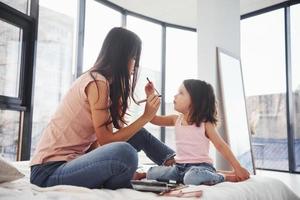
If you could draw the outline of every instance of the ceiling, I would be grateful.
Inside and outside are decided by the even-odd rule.
[[[201,0],[109,0],[109,1],[122,7],[130,11],[144,15],[162,21],[173,24],[189,27],[196,28],[197,26],[197,1]],[[240,11],[241,15],[273,5],[280,3],[287,0],[235,0],[240,3]]]

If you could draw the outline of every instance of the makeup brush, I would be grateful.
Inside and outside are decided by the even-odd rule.
[[[143,103],[147,101],[147,99],[142,99],[144,100],[141,100],[137,102],[138,104]],[[154,88],[155,91],[158,95],[158,97],[162,97],[162,95],[160,95],[160,94],[156,88]],[[146,78],[149,83],[151,83],[150,79],[147,77]]]

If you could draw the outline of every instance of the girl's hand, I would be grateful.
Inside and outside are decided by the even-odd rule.
[[[143,117],[144,117],[148,120],[146,121],[151,121],[156,114],[157,111],[160,105],[160,98],[156,95],[154,93],[150,94],[147,98],[147,102],[145,106],[145,111],[144,109]]]
[[[147,97],[151,96],[150,95],[155,93],[154,86],[152,82],[148,82],[145,87],[145,92]]]
[[[250,176],[250,172],[249,174],[248,170],[243,167],[239,167],[238,169],[235,169],[235,173],[238,181],[242,181],[247,180]]]

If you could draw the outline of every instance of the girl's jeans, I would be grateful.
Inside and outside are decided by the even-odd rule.
[[[62,161],[49,162],[37,165],[31,166],[31,174],[30,181],[34,184],[43,187],[58,185],[68,185],[81,186],[89,188],[105,188],[114,189],[127,187],[131,187],[130,181],[137,168],[138,162],[137,152],[143,150],[148,157],[154,162],[159,165],[161,165],[167,160],[171,158],[175,155],[174,151],[158,140],[145,129],[143,128],[130,139],[126,142],[115,142],[104,145],[73,160],[68,162]]]
[[[147,173],[147,179],[160,180],[172,180],[189,185],[201,185],[199,184],[213,185],[224,181],[224,177],[220,174],[217,173],[216,170],[211,164],[207,163],[197,163],[189,164],[191,163],[182,164],[176,163],[176,165],[172,166],[159,166],[151,167]]]

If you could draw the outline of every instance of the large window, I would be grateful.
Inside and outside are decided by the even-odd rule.
[[[166,32],[166,86],[165,97],[166,115],[170,114],[175,113],[174,109],[173,104],[174,95],[176,95],[179,87],[182,83],[184,79],[197,78],[197,33],[195,32],[174,28],[167,27]],[[166,144],[173,148],[175,147],[174,127],[166,128]]]
[[[10,24],[0,20],[0,95],[12,97],[19,98],[19,85],[21,66],[21,58],[22,36],[22,29]],[[0,110],[0,155],[1,155],[11,160],[16,160],[17,156],[19,128],[19,120],[20,112],[16,111],[4,110]]]
[[[284,8],[267,13],[245,19],[241,21],[241,45],[242,63],[246,100],[252,137],[252,142],[256,167],[261,168],[281,170],[288,170],[288,157],[287,134],[286,101],[286,83],[285,60],[285,43],[284,20]]]
[[[74,65],[74,55],[73,55],[75,44],[76,17],[77,7],[76,1],[72,0],[66,0],[62,1],[58,0],[39,0],[39,14],[38,37],[36,61],[35,87],[34,96],[34,110],[33,115],[32,138],[31,153],[33,153],[37,142],[55,110],[73,81]]]
[[[0,95],[12,97],[19,98],[19,86],[21,66],[21,58],[22,36],[22,29],[10,24],[0,20]],[[16,111],[4,110],[0,110],[0,155],[1,155],[11,160],[17,160],[17,151],[19,140],[19,124],[20,112]]]
[[[154,83],[155,87],[158,91],[161,91],[161,63],[162,41],[162,29],[161,25],[156,24],[131,16],[127,16],[127,29],[131,30],[137,34],[141,38],[142,42],[142,52],[140,60],[139,74],[135,94],[137,100],[140,100],[146,98],[144,88],[147,83],[146,76]],[[130,113],[131,115],[130,120],[131,122],[143,114],[145,104],[137,105],[132,102],[130,109]],[[146,128],[154,135],[160,139],[160,127],[155,126],[147,123]],[[157,114],[160,114],[159,110]]]
[[[291,48],[292,70],[292,82],[293,100],[294,116],[295,114],[294,123],[295,123],[294,128],[294,137],[295,157],[296,171],[300,172],[300,116],[300,60],[299,56],[300,48],[300,4],[296,5],[291,7]]]
[[[28,128],[28,124],[22,123],[26,120],[30,121],[31,111],[30,107],[31,103],[30,94],[31,96],[31,81],[25,79],[32,76],[32,56],[34,49],[32,42],[34,30],[34,21],[32,17],[26,15],[27,1],[1,1],[0,8],[0,154],[5,157],[11,160],[21,159],[26,157],[26,149],[28,149],[30,141],[29,131],[23,134],[24,130]],[[23,5],[25,13],[21,13],[22,9]],[[24,149],[24,151],[20,153],[20,149]]]
[[[122,17],[120,12],[114,10],[96,1],[92,0],[86,0],[86,7],[84,40],[84,53],[83,68],[83,72],[91,68],[94,64],[96,60],[102,46],[103,41],[110,29],[117,26],[117,27],[121,26],[121,21]]]
[[[22,29],[11,24],[7,23],[3,21],[0,21],[0,62],[1,60],[0,67],[0,95],[14,97],[19,97],[19,86],[21,58],[22,36]]]

